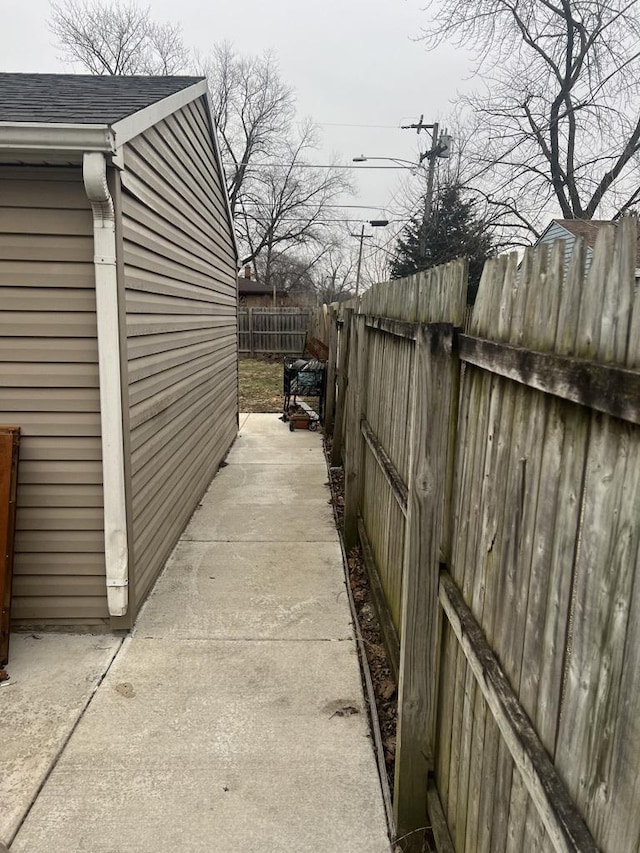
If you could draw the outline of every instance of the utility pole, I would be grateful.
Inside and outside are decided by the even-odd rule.
[[[421,247],[421,254],[424,255],[426,251],[426,230],[431,215],[436,158],[439,150],[438,139],[439,124],[435,122],[432,126],[432,133],[431,148],[429,152],[425,152],[420,158],[421,163],[425,157],[428,158],[428,163],[427,186],[421,233],[421,238],[424,243]]]
[[[363,251],[363,245],[365,237],[365,223],[363,222],[361,226],[361,230],[360,234],[352,234],[352,236],[359,238],[359,249],[356,278],[355,293],[356,299],[359,294],[359,289]],[[369,220],[368,223],[371,227],[385,227],[389,224],[388,220]]]
[[[357,299],[359,292],[359,287],[361,271],[362,257],[363,253],[364,233],[365,227],[364,222],[361,227],[361,231],[359,237],[359,252],[358,256],[357,269],[355,289],[355,295]]]
[[[436,122],[432,124],[423,124],[424,115],[421,115],[417,123],[404,126],[400,129],[415,129],[418,135],[423,130],[431,130],[431,144],[430,149],[420,155],[419,162],[421,163],[428,158],[427,185],[423,215],[419,238],[419,252],[423,258],[426,254],[426,241],[427,229],[431,214],[433,202],[433,194],[435,174],[435,163],[437,157],[449,157],[450,137],[445,134],[440,138],[439,131],[439,124]]]

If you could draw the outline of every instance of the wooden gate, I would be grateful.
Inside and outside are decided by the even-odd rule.
[[[9,643],[11,594],[15,525],[19,438],[20,432],[19,427],[0,427],[0,606],[0,668],[8,663]]]

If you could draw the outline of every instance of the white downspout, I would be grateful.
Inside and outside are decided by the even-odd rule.
[[[94,255],[101,422],[106,578],[108,609],[111,616],[124,616],[128,609],[128,550],[125,493],[123,422],[120,370],[120,341],[117,284],[115,224],[114,206],[107,184],[105,155],[99,152],[90,152],[83,155],[83,175],[85,188],[93,213]]]

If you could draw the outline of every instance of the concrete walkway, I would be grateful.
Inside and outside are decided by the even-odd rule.
[[[368,728],[338,541],[331,513],[320,436],[304,431],[291,432],[275,415],[249,415],[242,419],[240,436],[177,547],[139,619],[133,635],[126,639],[81,717],[11,846],[12,853],[283,853],[384,853],[389,850],[382,797]]]

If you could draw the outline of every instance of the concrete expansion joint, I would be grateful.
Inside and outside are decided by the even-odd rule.
[[[355,639],[351,636],[345,636],[343,637],[311,637],[307,638],[295,637],[288,638],[278,637],[184,637],[172,638],[172,642],[177,644],[182,643],[186,644],[201,643],[241,643],[245,642],[252,643],[305,643],[350,642],[355,645]],[[136,635],[136,640],[148,640],[152,641],[165,642],[168,637],[160,635]]]
[[[104,681],[123,649],[126,638],[122,637],[119,641],[110,662],[96,681],[93,687],[73,724],[60,744],[55,754],[52,758],[49,766],[39,785],[31,797],[27,808],[12,834],[7,840],[7,845],[10,847],[28,817],[40,794],[56,767],[73,735],[89,709],[98,690]],[[0,845],[0,853],[4,852]]]
[[[253,544],[268,543],[297,544],[301,541],[299,538],[293,539],[280,538],[258,539],[241,539],[190,538],[181,540],[184,542],[195,543],[216,543],[239,544]],[[310,538],[304,539],[303,541],[310,544],[317,543],[336,542],[338,539],[337,534],[335,538],[320,538],[316,539]]]

